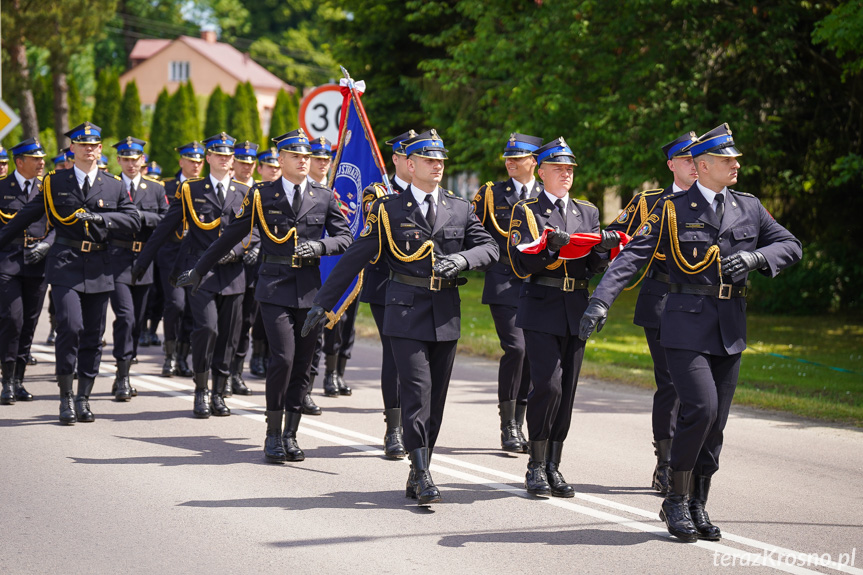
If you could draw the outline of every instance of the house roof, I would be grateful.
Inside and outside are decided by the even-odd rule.
[[[146,60],[166,46],[170,44],[173,40],[163,39],[142,39],[137,41],[130,55],[130,60]]]

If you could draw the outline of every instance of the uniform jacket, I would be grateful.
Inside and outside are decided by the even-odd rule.
[[[0,274],[27,277],[43,277],[45,272],[45,259],[33,265],[24,263],[25,240],[29,248],[41,241],[53,244],[54,230],[49,228],[44,211],[42,217],[29,225],[21,235],[18,242],[7,245],[0,253]],[[0,230],[29,201],[20,187],[17,179],[13,172],[0,180]],[[37,178],[34,184],[37,188],[40,184],[41,178]],[[35,197],[39,190],[33,190],[31,195]]]
[[[603,259],[592,251],[586,257],[574,260],[559,260],[556,254],[546,249],[536,254],[523,253],[517,249],[518,245],[529,244],[535,240],[534,230],[541,234],[545,228],[558,228],[569,233],[596,233],[600,231],[598,210],[592,203],[570,198],[567,207],[568,212],[566,224],[546,193],[541,193],[536,198],[519,201],[513,209],[508,250],[515,272],[522,277],[572,278],[576,280],[587,280],[600,268]],[[588,293],[586,289],[564,292],[560,288],[532,283],[528,280],[522,284],[516,321],[516,327],[562,336],[578,333],[579,322],[587,305]],[[537,227],[532,229],[528,212],[532,215]]]
[[[140,227],[140,218],[118,177],[99,169],[86,199],[78,184],[74,168],[57,172],[51,172],[44,178],[39,192],[34,199],[18,211],[16,216],[0,233],[0,246],[4,246],[14,238],[22,234],[25,228],[42,219],[46,215],[47,195],[52,200],[55,213],[48,212],[48,220],[55,230],[55,240],[46,258],[46,280],[49,284],[67,287],[83,293],[98,293],[114,291],[114,279],[108,250],[84,252],[78,248],[58,243],[61,238],[77,242],[88,241],[96,243],[106,243],[109,232],[135,233]],[[65,224],[58,220],[69,218],[80,208],[103,217],[103,224],[88,223],[72,218]]]
[[[168,209],[168,203],[163,185],[156,180],[147,176],[142,176],[138,186],[130,198],[140,214],[141,220],[141,229],[136,233],[111,232],[109,236],[109,252],[116,282],[122,284],[131,285],[131,268],[140,251],[146,243]],[[151,264],[142,279],[136,283],[140,285],[148,285],[153,283],[153,272]],[[126,247],[114,245],[113,241],[132,243],[141,242],[141,247],[138,252]],[[128,196],[129,191],[123,184]]]
[[[296,229],[296,245],[312,240],[323,242],[326,255],[342,254],[353,238],[347,221],[341,212],[332,190],[315,182],[308,181],[298,213],[294,215],[281,178],[273,182],[263,182],[256,185],[244,202],[241,213],[224,231],[222,237],[212,245],[194,266],[201,275],[210,270],[227,250],[248,238],[253,229],[251,220],[259,231],[261,248],[255,297],[257,301],[293,308],[310,308],[314,297],[321,285],[319,265],[305,265],[299,268],[292,267],[289,261],[282,263],[264,261],[268,255],[289,259],[294,255],[295,243],[293,236],[282,243],[274,242],[273,237],[280,239],[288,235],[290,230]],[[262,225],[259,211],[254,201],[255,192],[260,199],[260,209],[263,213],[266,229]],[[325,229],[330,237],[321,239]]]
[[[522,281],[514,272],[507,251],[510,222],[513,209],[518,200],[517,187],[511,178],[504,181],[487,184],[480,189],[472,202],[477,216],[485,228],[496,241],[500,252],[500,259],[486,273],[481,303],[503,305],[518,307]],[[529,197],[535,197],[544,189],[541,182],[536,181]]]
[[[742,251],[759,252],[764,255],[768,267],[761,272],[772,277],[802,258],[801,243],[787,230],[775,221],[755,196],[728,189],[725,212],[721,227],[714,211],[699,190],[696,182],[688,191],[666,195],[658,202],[649,219],[611,265],[593,295],[609,305],[640,268],[648,262],[657,246],[666,254],[671,284],[720,285],[719,264],[714,262],[698,273],[686,274],[672,255],[670,235],[675,233],[679,241],[680,253],[691,266],[701,262],[710,246],[718,246],[721,258]],[[729,355],[742,352],[746,346],[746,301],[742,296],[723,299],[714,296],[668,293],[662,317],[659,339],[665,348],[682,349],[715,355]],[[676,214],[676,226],[669,228],[666,204],[673,206]],[[733,279],[726,278],[725,283],[732,283],[736,286],[746,286],[746,274]],[[661,227],[662,215],[666,211],[666,225]]]
[[[636,304],[633,321],[635,325],[659,330],[662,311],[665,304],[665,297],[668,291],[668,282],[645,276],[640,285],[640,289]],[[636,195],[632,199],[615,220],[605,229],[616,231],[622,231],[631,236],[641,227],[653,210],[658,200],[673,192],[673,186],[669,186],[664,190],[647,190]],[[668,266],[663,255],[663,259],[657,258],[651,263],[651,270],[655,273],[668,275]]]
[[[175,233],[169,236],[167,242],[160,248],[155,258],[156,264],[162,269],[169,273],[173,270],[180,250],[181,239],[184,231],[181,223]],[[176,199],[180,184],[179,176],[182,172],[178,172],[176,176],[162,181],[165,191],[166,197],[169,207],[175,202],[180,200]]]
[[[416,253],[426,241],[433,240],[433,251],[436,257],[458,253],[465,258],[470,269],[485,269],[496,261],[498,256],[497,245],[475,216],[469,203],[440,188],[434,230],[429,227],[412,193],[385,196],[373,202],[362,234],[340,260],[315,298],[314,302],[331,311],[352,280],[368,262],[384,259],[392,272],[419,278],[431,278],[432,266],[430,255],[413,261],[403,261],[393,252],[394,248],[409,256]],[[432,291],[425,287],[407,285],[391,280],[387,281],[383,335],[426,341],[450,341],[460,338],[460,300],[457,287]]]
[[[187,230],[181,242],[179,252],[172,271],[173,277],[194,266],[203,252],[215,242],[234,219],[241,209],[248,187],[233,179],[225,192],[224,205],[220,205],[216,190],[208,177],[187,180],[175,191],[175,200],[151,236],[135,265],[148,265],[164,243],[170,240],[171,236],[177,237],[177,231],[185,226]],[[244,269],[241,257],[245,250],[239,242],[231,247],[240,259],[234,262],[216,266],[202,280],[200,289],[224,295],[234,295],[244,293],[245,289]],[[202,227],[217,221],[221,223],[209,230]],[[190,203],[183,198],[188,188]]]
[[[385,258],[381,258],[375,263],[370,263],[365,266],[363,274],[363,286],[358,300],[361,302],[379,305],[385,305],[386,301],[386,288],[389,276],[389,270]],[[372,202],[383,195],[376,192],[374,186],[369,186],[363,193],[363,205],[365,209],[370,209]],[[405,190],[396,184],[394,175],[390,180],[391,187],[395,194],[402,194]]]

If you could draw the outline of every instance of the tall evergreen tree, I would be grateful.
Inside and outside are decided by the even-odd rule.
[[[277,97],[273,110],[269,131],[269,140],[284,134],[290,131],[297,129],[299,125],[298,118],[299,101],[297,95],[288,92],[284,90],[280,90]]]
[[[85,106],[77,83],[71,76],[68,83],[69,123],[70,126],[76,126],[85,121]]]
[[[171,121],[171,110],[172,98],[164,87],[158,97],[155,105],[149,139],[148,154],[151,160],[156,161],[164,170],[163,176],[167,177],[176,168],[177,162],[174,148],[188,142],[180,140],[174,131]]]
[[[32,82],[33,86],[33,95],[37,117],[40,125],[43,129],[53,125],[54,118],[53,103],[52,78],[50,74],[35,77]]]
[[[250,82],[238,84],[234,97],[231,118],[230,134],[239,141],[247,140],[261,144],[265,144],[263,137],[255,93]]]
[[[141,107],[139,93],[136,82],[133,80],[126,85],[117,124],[117,137],[122,138],[128,136],[143,138],[143,127]]]
[[[205,138],[228,129],[230,125],[231,105],[231,97],[227,94],[217,85],[210,96],[206,112],[205,126],[204,130]]]
[[[120,112],[120,107],[122,96],[118,75],[109,69],[104,69],[99,72],[95,97],[95,104],[92,121],[102,129],[102,138],[117,136],[117,123]]]
[[[182,83],[172,97],[169,116],[171,129],[178,144],[182,144],[194,140],[202,139],[200,121],[195,93],[191,82]]]

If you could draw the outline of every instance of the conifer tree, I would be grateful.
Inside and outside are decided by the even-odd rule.
[[[186,143],[188,141],[180,141],[173,131],[171,124],[170,113],[172,99],[167,90],[163,88],[158,97],[155,105],[149,139],[148,154],[151,160],[155,161],[164,169],[163,176],[167,177],[172,174],[177,165],[177,156],[174,148]]]
[[[117,123],[117,138],[122,138],[129,136],[143,138],[143,127],[140,98],[136,82],[132,80],[126,86]]]
[[[270,124],[269,133],[269,142],[274,138],[298,128],[298,101],[296,95],[281,89],[277,95]]]
[[[110,69],[104,69],[99,72],[97,83],[92,121],[101,128],[103,138],[117,137],[117,122],[119,115],[122,96],[118,75]]]
[[[239,141],[247,141],[265,144],[262,132],[255,93],[250,82],[238,84],[233,100],[233,108],[231,114],[231,125],[230,134]]]
[[[231,103],[231,97],[227,94],[217,85],[210,96],[207,107],[204,133],[206,138],[222,131],[227,131],[230,125]]]
[[[171,129],[178,145],[195,140],[202,140],[201,129],[196,98],[191,81],[181,84],[171,99],[171,103],[169,116]]]

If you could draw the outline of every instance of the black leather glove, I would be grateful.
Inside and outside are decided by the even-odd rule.
[[[309,241],[298,245],[295,252],[296,255],[303,258],[321,257],[324,253],[324,246],[322,242],[318,241]]]
[[[232,249],[224,255],[218,260],[218,264],[221,265],[233,263],[239,261],[239,257]]]
[[[203,277],[194,269],[190,269],[183,272],[177,277],[174,283],[174,287],[182,287],[191,286],[193,293],[197,291],[200,286]]]
[[[103,218],[100,214],[89,212],[79,212],[74,215],[79,220],[87,222],[92,222],[96,224],[103,224],[104,222]]]
[[[563,247],[569,244],[570,240],[570,236],[567,232],[556,229],[547,235],[547,248],[552,251],[558,251]]]
[[[451,255],[444,256],[436,261],[433,270],[435,275],[445,278],[453,278],[457,276],[459,272],[468,269],[468,263],[466,259],[459,254],[453,254]]]
[[[250,249],[244,254],[243,259],[244,264],[249,265],[253,265],[257,263],[259,256],[260,251],[259,247],[255,247]]]
[[[132,285],[136,285],[138,281],[140,281],[146,273],[147,269],[146,267],[142,267],[134,263],[131,269],[131,273]]]
[[[601,239],[600,243],[593,248],[596,253],[604,253],[608,252],[612,249],[618,247],[620,243],[620,237],[616,232],[608,230],[604,230],[600,231]]]
[[[326,311],[320,305],[314,304],[308,313],[301,332],[302,337],[306,337],[320,324],[326,319]]]
[[[594,331],[599,332],[605,324],[609,307],[603,302],[595,298],[590,298],[588,306],[580,321],[579,328],[579,338],[585,341],[589,338]]]
[[[742,251],[731,255],[723,257],[721,261],[722,275],[729,277],[738,276],[765,267],[767,264],[766,258],[759,252],[754,252]]]
[[[45,242],[39,242],[33,246],[30,250],[25,250],[23,256],[24,262],[29,265],[35,264],[43,260],[47,254],[51,246]]]

